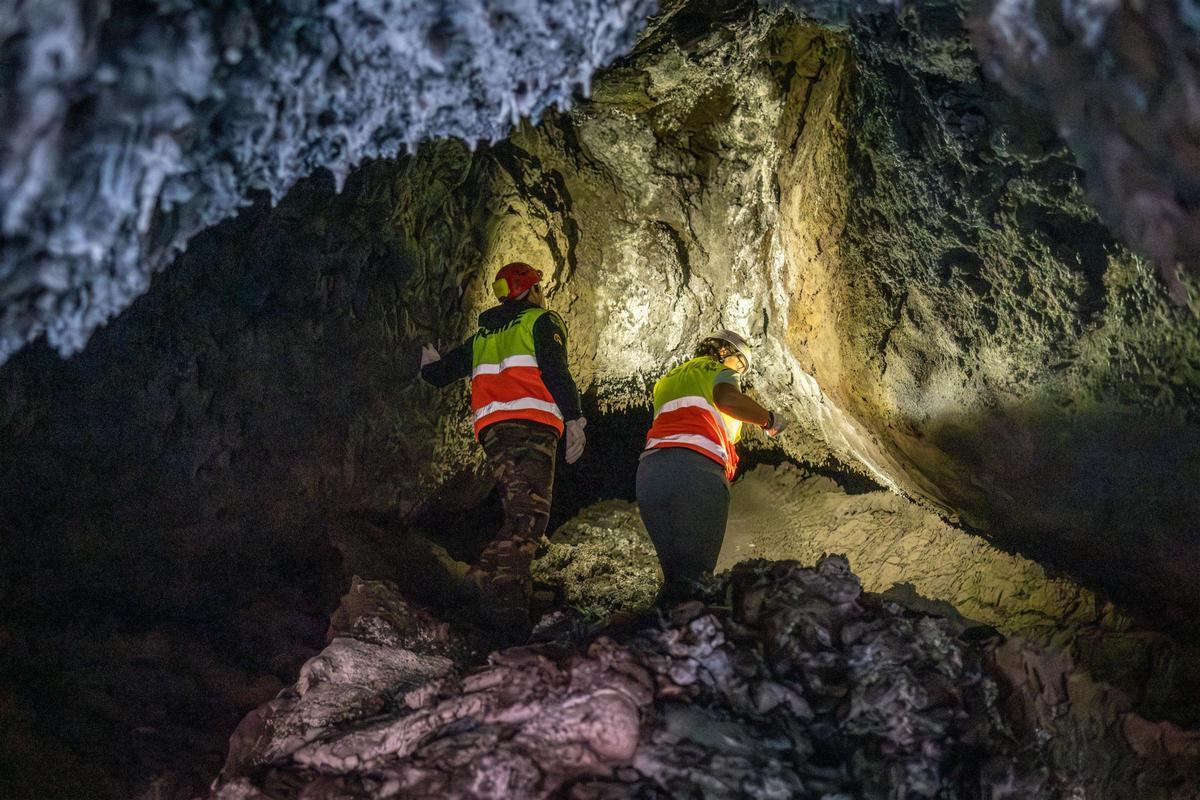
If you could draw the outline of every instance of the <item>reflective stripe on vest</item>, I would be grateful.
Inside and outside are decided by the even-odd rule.
[[[725,367],[711,358],[702,357],[690,360],[670,371],[656,382],[654,389],[655,418],[647,437],[646,449],[681,447],[696,451],[722,464],[729,479],[735,476],[738,459],[734,445],[740,435],[741,423],[721,413],[713,398],[714,380]]]
[[[671,445],[690,445],[701,448],[707,452],[713,454],[724,465],[728,455],[724,449],[705,436],[696,434],[675,434],[659,438],[647,439],[647,449],[651,449]]]
[[[532,355],[516,355],[503,359],[499,364],[479,364],[473,367],[472,378],[482,375],[494,375],[513,367],[538,367],[536,357]]]
[[[537,360],[532,327],[547,310],[539,308],[530,308],[520,313],[507,325],[495,331],[479,330],[472,344],[472,405],[476,437],[487,426],[501,421],[522,420],[537,422],[552,427],[561,435],[564,429],[563,416],[543,380]]]

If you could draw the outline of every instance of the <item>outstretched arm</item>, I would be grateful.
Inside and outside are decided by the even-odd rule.
[[[713,394],[714,400],[719,410],[735,419],[761,427],[765,427],[770,419],[770,412],[748,396],[744,394],[731,383],[719,383],[714,387]]]
[[[458,380],[470,376],[472,368],[472,337],[439,359],[426,364],[421,367],[420,374],[422,379],[436,387],[442,388]]]

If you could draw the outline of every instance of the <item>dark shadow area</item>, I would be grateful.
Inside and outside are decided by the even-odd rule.
[[[317,525],[303,523],[271,529],[260,520],[242,519],[184,529],[129,529],[99,517],[89,528],[66,518],[33,534],[0,529],[4,556],[0,564],[0,796],[10,800],[54,797],[87,798],[139,796],[149,775],[171,775],[161,788],[171,796],[202,790],[222,760],[228,733],[241,717],[294,680],[301,664],[324,646],[328,617],[344,590],[339,557]]]
[[[929,423],[927,438],[899,441],[899,451],[961,511],[964,523],[998,545],[1075,577],[1079,582],[1135,612],[1149,628],[1167,629],[1193,642],[1200,633],[1200,491],[1200,427],[1185,420],[1101,409],[1064,409],[1032,406],[1001,408],[986,416],[942,418]]]
[[[846,494],[854,495],[886,490],[871,478],[832,457],[820,464],[805,463],[799,464],[806,472],[832,479]],[[777,466],[785,463],[798,464],[791,458],[780,448],[768,443],[759,443],[755,446],[746,449],[739,463],[739,472],[744,473],[757,466]]]
[[[265,198],[230,221],[196,238],[185,256],[117,321],[98,332],[79,356],[63,361],[43,343],[27,348],[0,369],[0,666],[0,798],[137,797],[161,776],[160,797],[188,797],[204,790],[222,759],[229,733],[240,718],[295,679],[300,665],[324,645],[328,619],[348,583],[329,531],[364,482],[344,479],[348,452],[361,454],[360,470],[407,479],[408,471],[380,462],[411,463],[423,457],[406,438],[353,449],[356,414],[382,419],[415,367],[398,359],[378,319],[411,279],[412,260],[354,227],[382,229],[382,220],[360,208],[362,182],[353,177],[335,204],[328,175],[305,182],[273,209]],[[358,220],[353,224],[328,225],[339,212]]]

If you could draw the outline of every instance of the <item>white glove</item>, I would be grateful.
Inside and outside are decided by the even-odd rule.
[[[427,343],[422,348],[420,360],[420,366],[422,369],[429,364],[439,361],[441,358],[438,352],[432,345]]]
[[[776,411],[771,411],[768,425],[763,428],[769,436],[775,437],[782,433],[791,423],[792,419],[782,412]]]
[[[565,422],[565,433],[566,443],[565,460],[567,464],[573,464],[580,458],[584,451],[586,443],[586,437],[584,430],[587,424],[586,418],[581,417],[576,419]]]

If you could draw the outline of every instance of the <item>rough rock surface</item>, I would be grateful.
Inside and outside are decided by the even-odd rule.
[[[8,124],[0,141],[0,227],[5,237],[0,255],[0,362],[43,332],[64,355],[80,350],[93,329],[126,307],[194,234],[230,215],[254,189],[280,196],[297,180],[325,166],[342,182],[350,169],[369,157],[394,156],[429,136],[458,136],[469,142],[498,139],[523,116],[537,118],[552,102],[564,107],[577,86],[587,92],[594,70],[626,51],[654,4],[651,0],[554,3],[514,0],[480,5],[456,1],[433,4],[396,0],[205,5],[188,2],[101,6],[79,0],[53,6],[7,1],[0,9],[4,69],[0,95]],[[1021,94],[1045,103],[1091,176],[1095,196],[1127,240],[1159,261],[1177,301],[1187,297],[1174,272],[1177,256],[1194,260],[1200,241],[1196,225],[1195,68],[1189,57],[1195,16],[1178,3],[1025,3],[990,0],[976,14],[976,40],[992,73]],[[887,4],[792,0],[763,5],[788,6],[829,24],[844,25],[852,13],[885,10]],[[926,18],[961,19],[960,6],[938,2]]]
[[[330,623],[328,647],[303,665],[296,684],[244,719],[233,735],[221,780],[230,780],[294,752],[351,721],[382,713],[394,707],[397,698],[455,673],[465,653],[464,644],[450,631],[449,626],[406,604],[392,584],[360,581],[357,576]]]
[[[185,273],[80,363],[55,369],[44,351],[15,361],[5,374],[5,451],[14,453],[13,503],[81,485],[108,501],[150,484],[187,507],[197,492],[262,495],[257,473],[276,475],[268,504],[280,509],[326,499],[379,515],[412,514],[437,488],[471,506],[485,487],[471,476],[479,458],[463,420],[463,393],[440,394],[410,382],[413,345],[430,338],[445,348],[472,329],[473,313],[488,302],[486,274],[513,257],[546,266],[551,300],[573,326],[572,365],[598,411],[644,410],[649,382],[711,327],[745,328],[760,342],[759,395],[802,420],[784,444],[793,458],[818,462],[834,456],[1043,560],[1052,561],[1131,602],[1149,596],[1168,574],[1182,591],[1154,601],[1181,623],[1200,605],[1200,589],[1189,583],[1200,549],[1179,539],[1174,521],[1195,516],[1200,344],[1190,317],[1169,305],[1146,266],[1110,240],[1081,193],[1080,174],[1047,122],[983,83],[955,7],[933,3],[856,22],[839,35],[801,24],[787,13],[673,4],[649,25],[633,52],[596,81],[593,99],[474,156],[455,143],[426,147],[414,158],[373,164],[347,182],[348,198],[331,199],[328,182],[312,181],[279,211],[229,226],[180,262]],[[116,489],[96,482],[98,458],[125,465]],[[74,465],[79,427],[91,431],[84,465]],[[73,457],[49,463],[47,441],[64,444]],[[153,328],[184,318],[175,339],[157,337]]]
[[[437,537],[458,526],[482,535],[496,520],[468,515],[486,496],[459,389],[442,395],[414,381],[416,345],[428,338],[444,348],[468,332],[487,298],[487,274],[506,259],[523,257],[546,266],[553,303],[571,323],[573,363],[598,428],[590,455],[560,479],[628,498],[633,469],[601,452],[636,460],[651,380],[712,326],[743,325],[760,340],[759,396],[800,416],[788,453],[814,463],[833,456],[985,530],[1002,544],[1083,577],[1086,586],[1137,603],[1158,623],[1196,619],[1197,420],[1200,344],[1193,318],[1168,303],[1150,268],[1110,240],[1081,192],[1081,176],[1049,123],[982,82],[955,4],[921,3],[831,32],[745,6],[671,5],[629,56],[596,81],[593,100],[480,153],[443,141],[398,161],[375,161],[348,177],[341,196],[327,174],[302,183],[272,211],[265,200],[200,238],[143,299],[65,364],[43,344],[14,356],[0,373],[0,506],[7,518],[0,586],[8,658],[38,676],[99,619],[114,630],[87,643],[98,664],[140,666],[125,637],[202,628],[219,664],[244,666],[266,686],[290,682],[319,620],[344,588],[341,562],[367,563],[420,517]],[[199,721],[212,684],[161,668],[171,701],[136,707],[114,686],[88,699],[100,712],[47,735],[72,742],[60,752],[112,754],[99,743],[170,706]],[[25,736],[29,697],[80,709],[91,670],[64,670],[54,692],[19,679],[5,708]],[[246,706],[218,691],[224,715]],[[404,561],[400,545],[376,569]],[[174,655],[162,664],[210,663]]]
[[[1179,524],[1196,514],[1200,434],[1195,412],[1200,406],[1200,339],[1190,310],[1173,307],[1148,266],[1112,241],[1084,198],[1080,174],[1049,124],[983,82],[953,5],[929,3],[857,23],[850,37],[855,66],[828,126],[843,125],[854,134],[826,137],[823,152],[811,119],[800,131],[797,148],[830,157],[797,159],[780,172],[780,237],[794,276],[784,338],[788,349],[836,408],[860,424],[886,452],[895,484],[1023,554],[1062,567],[1128,603],[1144,603],[1147,613],[1187,624],[1200,597],[1196,574],[1200,551]],[[1147,602],[1155,587],[1170,584],[1172,595]]]
[[[1014,745],[996,714],[997,688],[981,669],[981,650],[954,638],[945,622],[903,614],[897,607],[866,596],[842,557],[827,557],[810,570],[792,562],[742,564],[713,590],[724,610],[693,601],[677,607],[657,623],[635,634],[498,651],[484,668],[394,697],[394,704],[384,716],[345,722],[317,741],[302,745],[280,736],[258,741],[247,754],[235,740],[232,764],[272,763],[256,770],[229,769],[212,795],[222,799],[369,796],[380,797],[795,797],[1051,797],[1052,783]]]
[[[865,589],[911,610],[945,617],[961,627],[986,626],[1068,657],[1098,679],[1121,690],[1128,705],[1147,717],[1191,726],[1200,722],[1200,648],[1184,645],[1141,625],[1095,594],[1029,560],[993,548],[981,539],[953,528],[928,511],[884,490],[848,493],[831,479],[787,465],[754,467],[732,486],[729,528],[718,563],[718,572],[750,559],[793,560],[811,564],[833,549],[846,553]],[[635,613],[649,606],[661,581],[653,548],[634,504],[608,500],[584,510],[556,532],[534,572],[541,582],[555,587],[565,603],[591,620],[616,612]]]
[[[514,0],[487,3],[356,0],[210,4],[187,2],[106,4],[78,0],[49,4],[6,0],[0,4],[0,103],[6,123],[0,135],[0,361],[42,333],[65,356],[80,350],[93,330],[129,305],[192,236],[232,214],[255,189],[280,197],[298,180],[325,166],[341,185],[350,169],[369,158],[396,156],[426,138],[455,136],[472,143],[499,139],[522,117],[537,117],[554,102],[564,107],[577,87],[587,91],[594,70],[627,50],[654,4],[651,0],[545,2]]]
[[[1200,17],[1190,3],[1171,0],[1093,2],[1089,0],[1046,1],[982,0],[972,15],[973,40],[989,76],[1000,80],[1009,89],[1046,109],[1088,176],[1091,198],[1125,241],[1156,261],[1175,301],[1184,305],[1190,294],[1176,273],[1181,260],[1194,272],[1200,263]]]
[[[1005,634],[1067,654],[1096,678],[1121,689],[1138,712],[1154,719],[1170,719],[1191,727],[1200,722],[1200,648],[1183,645],[1128,616],[1104,598],[1030,560],[995,548],[980,538],[958,530],[927,511],[882,490],[849,494],[827,477],[811,475],[787,465],[754,468],[733,487],[728,534],[717,567],[722,570],[746,559],[796,560],[807,564],[833,549],[846,554],[866,589],[908,607],[958,619],[961,623],[990,625]]]
[[[552,266],[551,300],[575,326],[575,370],[595,388],[600,409],[644,405],[649,383],[708,328],[727,325],[748,330],[759,342],[758,394],[802,421],[784,444],[792,458],[816,462],[833,456],[1030,556],[1058,567],[1150,614],[1186,627],[1200,603],[1200,551],[1182,523],[1200,513],[1193,487],[1200,479],[1200,341],[1191,312],[1173,307],[1149,266],[1115,242],[1085,198],[1081,174],[1046,118],[1028,111],[982,78],[956,5],[929,3],[854,22],[842,36],[804,26],[785,16],[702,13],[676,7],[651,23],[635,50],[598,79],[592,102],[518,132],[496,148],[495,199],[483,249],[488,269],[512,255]]]
[[[1008,687],[1003,713],[1018,730],[1036,731],[1043,744],[1043,757],[1051,773],[1066,779],[1073,789],[1065,797],[1183,800],[1200,796],[1200,738],[1195,731],[1167,722],[1153,722],[1132,711],[1129,697],[1121,691],[1098,681],[1086,671],[1079,669],[1068,654],[1013,638],[990,650],[988,664]],[[1086,741],[1083,751],[1075,745]]]
[[[834,549],[847,555],[867,591],[879,593],[910,591],[913,600],[923,597],[947,604],[965,619],[1029,638],[1052,635],[1055,629],[1072,630],[1096,618],[1099,602],[1094,594],[1063,577],[1051,575],[1039,564],[995,549],[985,541],[954,528],[931,513],[888,492],[876,491],[848,494],[830,478],[810,474],[790,464],[758,467],[748,472],[733,486],[728,533],[717,564],[720,570],[746,559],[792,559],[807,563]]]
[[[582,511],[554,532],[547,547],[538,553],[532,567],[534,581],[555,587],[563,602],[589,619],[603,619],[618,611],[632,611],[647,608],[653,603],[663,580],[656,554],[635,505],[624,501],[603,501]]]

